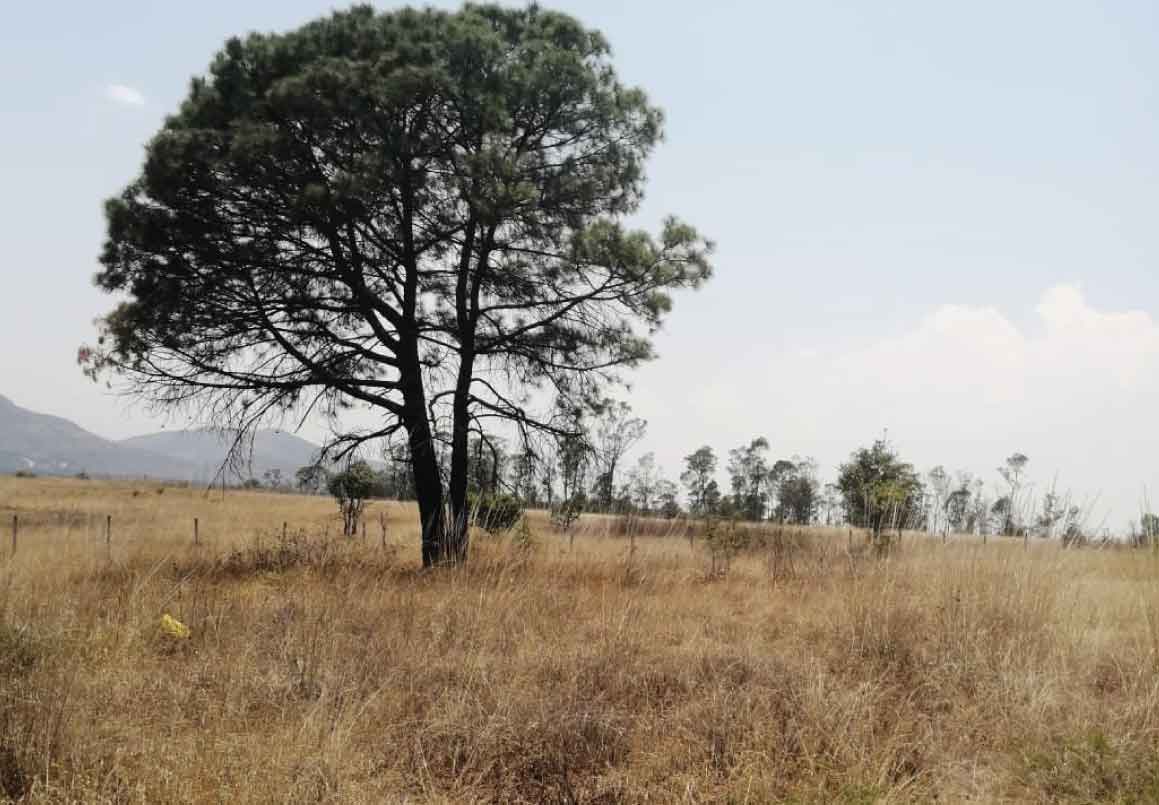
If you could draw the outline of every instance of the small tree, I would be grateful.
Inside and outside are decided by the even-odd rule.
[[[301,467],[295,472],[295,477],[299,491],[312,494],[316,494],[327,488],[329,473],[323,466],[316,464]]]
[[[1000,474],[1006,482],[1009,488],[1008,504],[1005,508],[1005,519],[1003,520],[1002,533],[1008,536],[1012,536],[1022,533],[1018,512],[1020,504],[1020,493],[1022,486],[1022,476],[1029,459],[1026,455],[1016,452],[1006,459],[1004,466],[997,468]]]
[[[817,465],[813,459],[794,456],[792,460],[780,460],[775,463],[770,475],[771,483],[776,487],[777,503],[775,513],[777,521],[800,525],[808,525],[812,522],[820,505],[820,487],[817,477]]]
[[[854,452],[849,461],[840,467],[838,485],[845,503],[847,518],[853,525],[870,529],[874,544],[881,547],[885,544],[885,530],[889,527],[902,528],[911,521],[921,504],[922,494],[921,483],[911,465],[902,461],[884,439],[875,441],[871,448],[862,448]]]
[[[660,471],[656,463],[654,453],[649,452],[639,458],[636,466],[630,474],[629,479],[632,498],[640,513],[650,513],[655,505],[662,481]]]
[[[681,514],[681,510],[678,499],[678,489],[675,483],[666,479],[659,481],[656,498],[658,503],[658,511],[660,515],[665,518],[672,519],[677,517]]]
[[[328,483],[329,492],[336,500],[343,518],[343,536],[351,536],[355,535],[365,507],[366,501],[372,494],[377,482],[376,474],[365,461],[354,461],[344,470],[332,476]]]
[[[612,508],[615,496],[617,473],[627,452],[642,439],[646,431],[646,420],[633,416],[631,407],[627,403],[607,401],[594,425],[592,436],[593,446],[592,457],[598,467],[594,494],[600,506],[606,511]]]
[[[770,478],[770,471],[767,458],[769,443],[765,437],[756,437],[749,444],[729,451],[729,460],[727,468],[731,478],[734,505],[739,513],[747,520],[758,521],[764,519],[768,501],[768,486]]]
[[[710,446],[705,445],[684,458],[686,468],[679,478],[688,490],[688,503],[690,512],[697,516],[706,516],[712,513],[715,508],[713,504],[719,502],[719,490],[713,477],[717,469],[717,457]],[[712,500],[715,492],[716,501]]]

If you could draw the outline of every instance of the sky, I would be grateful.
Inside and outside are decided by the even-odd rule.
[[[1053,482],[1091,504],[1095,520],[1118,526],[1137,514],[1147,488],[1159,499],[1159,141],[1159,5],[1148,0],[979,2],[722,2],[561,0],[552,4],[606,33],[622,80],[643,87],[667,115],[666,140],[651,160],[642,226],[676,213],[717,242],[714,279],[700,291],[681,294],[657,345],[661,358],[635,373],[626,399],[650,422],[645,445],[675,480],[683,457],[705,443],[721,454],[757,435],[768,436],[775,456],[813,455],[829,478],[851,451],[883,434],[922,471],[936,465],[972,471],[997,485],[996,467],[1015,450],[1030,456],[1028,476],[1041,489]],[[10,10],[0,35],[0,65],[6,80],[0,141],[4,178],[0,393],[26,407],[66,417],[103,436],[121,438],[168,425],[83,377],[74,356],[114,301],[91,286],[103,233],[102,202],[137,175],[146,142],[230,34],[294,28],[335,6],[306,0],[74,3],[22,4]]]

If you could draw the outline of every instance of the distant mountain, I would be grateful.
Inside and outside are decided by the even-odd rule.
[[[63,418],[39,413],[20,407],[4,396],[0,396],[0,473],[27,471],[48,475],[70,475],[83,472],[93,476],[145,477],[206,483],[215,477],[227,454],[229,443],[227,435],[205,430],[185,430],[165,431],[116,441],[104,439]],[[269,470],[279,470],[286,481],[292,483],[296,469],[314,462],[320,450],[319,446],[297,436],[280,431],[264,430],[256,434],[247,466],[228,478],[231,483],[249,477],[262,478]]]
[[[0,472],[30,471],[40,474],[72,474],[84,472],[94,475],[127,476],[145,476],[170,479],[189,479],[196,470],[195,464],[169,456],[104,439],[63,418],[38,413],[18,406],[6,397],[0,396]]]
[[[230,436],[218,432],[206,430],[179,430],[160,432],[129,438],[118,443],[123,446],[169,457],[175,460],[192,464],[197,468],[196,480],[207,481],[213,477],[223,462],[230,446]],[[243,456],[248,465],[241,473],[242,477],[254,477],[260,479],[270,470],[279,470],[286,481],[292,482],[297,469],[314,462],[320,451],[320,446],[292,434],[281,431],[263,430],[255,435],[252,454]]]

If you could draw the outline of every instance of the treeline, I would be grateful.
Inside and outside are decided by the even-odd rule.
[[[885,437],[854,451],[830,484],[821,482],[818,463],[809,456],[774,457],[769,440],[759,436],[720,455],[710,444],[699,447],[684,457],[677,480],[669,479],[650,451],[629,464],[626,457],[646,436],[647,423],[622,402],[606,405],[599,415],[586,421],[574,416],[553,438],[512,448],[502,439],[480,432],[471,438],[467,474],[470,493],[476,499],[512,497],[522,506],[549,509],[566,524],[582,511],[673,518],[683,516],[801,525],[850,526],[868,530],[877,541],[909,529],[939,534],[1056,538],[1072,544],[1092,539],[1087,523],[1091,512],[1052,487],[1040,496],[1025,479],[1029,457],[1016,452],[1003,461],[988,489],[986,480],[963,470],[952,474],[940,465],[923,474],[901,458]],[[415,492],[406,445],[395,444],[386,450],[376,470],[363,462],[357,475],[372,497],[413,500]],[[325,493],[334,474],[317,465],[297,471],[295,482],[299,491]],[[1151,541],[1159,531],[1159,518],[1146,513],[1129,535],[1134,541]]]

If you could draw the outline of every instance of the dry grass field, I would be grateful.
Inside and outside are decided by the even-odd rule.
[[[907,539],[892,556],[877,559],[840,533],[817,530],[786,535],[786,549],[738,555],[726,574],[713,575],[705,548],[677,536],[641,536],[633,547],[596,518],[580,525],[573,544],[533,517],[533,539],[476,537],[467,567],[420,572],[412,511],[396,502],[371,505],[367,539],[343,540],[335,506],[328,499],[232,491],[224,496],[147,484],[1,478],[0,596],[0,787],[12,799],[36,803],[318,802],[349,803],[547,802],[584,803],[1159,802],[1159,561],[1146,551],[1062,551],[1053,546]],[[159,626],[166,612],[190,627],[189,639],[169,638]],[[22,522],[16,554],[10,558],[8,529],[15,511]],[[192,545],[196,516],[202,544]]]

